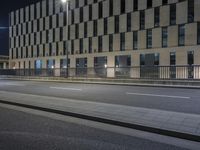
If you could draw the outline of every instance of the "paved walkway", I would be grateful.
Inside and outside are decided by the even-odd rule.
[[[84,101],[74,100],[61,98],[42,96],[33,95],[27,94],[13,93],[2,91],[0,91],[0,100],[31,105],[46,108],[59,110],[79,114],[95,117],[122,122],[139,125],[149,127],[170,131],[199,136],[200,136],[200,115],[181,113],[174,112],[143,108],[126,106],[109,104]]]

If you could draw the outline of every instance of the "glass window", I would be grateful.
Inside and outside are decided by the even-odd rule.
[[[89,19],[91,22],[92,18],[92,5],[89,5]]]
[[[83,39],[80,39],[80,44],[79,42],[80,46],[79,44],[80,51],[80,54],[83,54]]]
[[[103,3],[101,2],[99,2],[99,7],[98,5],[99,9],[99,18],[102,18],[103,16],[103,9],[102,11],[103,7]]]
[[[133,50],[137,50],[138,48],[138,33],[139,32],[135,31],[133,33]]]
[[[152,29],[148,29],[147,32],[147,48],[152,48]]]
[[[163,27],[162,30],[162,47],[167,47],[168,45],[168,28],[167,27]]]
[[[141,30],[145,29],[145,11],[143,10],[141,11],[140,12],[140,28]]]
[[[121,33],[120,36],[120,51],[125,51],[125,33]]]
[[[185,25],[179,25],[178,34],[178,42],[179,46],[184,46],[185,42]]]
[[[107,18],[104,18],[104,35],[108,34],[107,33],[108,27],[108,23]]]
[[[109,3],[109,13],[111,17],[113,14],[113,0],[110,0]]]
[[[170,65],[176,65],[176,53],[175,52],[171,52],[170,55]]]
[[[88,26],[87,28],[87,22],[85,22],[84,25],[84,38],[87,38],[87,30]]]
[[[75,3],[75,7],[78,8],[79,6],[79,0],[76,0]]]
[[[80,22],[83,22],[83,18],[84,14],[82,13],[84,13],[83,8],[82,6],[80,9]]]
[[[133,5],[134,11],[137,11],[138,9],[138,0],[134,0]]]
[[[197,43],[200,44],[200,23],[198,23],[197,26]]]
[[[102,52],[102,43],[103,45],[102,40],[102,36],[99,36],[98,39],[98,52]]]
[[[188,65],[193,65],[194,63],[194,51],[189,51],[187,55],[188,63]]]
[[[93,36],[97,36],[97,31],[98,33],[97,29],[98,30],[97,24],[97,20],[94,20],[93,25]]]
[[[92,53],[92,38],[90,36],[89,41],[89,53]]]
[[[151,8],[152,6],[152,0],[147,0],[147,8]]]
[[[78,39],[79,37],[79,25],[77,23],[75,26],[75,35],[76,37],[74,38]]]
[[[119,33],[119,16],[115,16],[115,33]]]
[[[170,25],[175,25],[176,23],[176,4],[172,4],[171,6],[170,4]]]
[[[164,5],[168,4],[168,0],[162,0],[162,5]]]
[[[131,30],[131,13],[128,13],[127,16],[127,32],[130,32]]]
[[[50,69],[54,69],[55,67],[55,60],[54,59],[51,59],[47,60],[47,68]]]
[[[121,0],[121,14],[125,13],[125,0]]]
[[[158,7],[154,9],[154,26],[157,27],[159,26],[160,22],[160,8]]]
[[[112,52],[113,50],[113,35],[111,35],[113,34],[109,35],[109,52]]]
[[[188,0],[188,21],[189,23],[194,22],[194,0]]]

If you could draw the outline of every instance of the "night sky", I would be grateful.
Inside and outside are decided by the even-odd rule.
[[[8,16],[9,12],[10,12],[17,9],[36,2],[40,1],[42,0],[1,0],[0,11],[0,27],[8,27]],[[8,29],[0,29],[0,55],[8,55],[8,51],[9,47],[8,46],[8,31],[9,33]]]

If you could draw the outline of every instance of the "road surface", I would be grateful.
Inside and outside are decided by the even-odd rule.
[[[109,85],[87,84],[60,83],[52,82],[44,82],[24,81],[0,80],[0,91],[5,91],[22,93],[38,95],[57,97],[64,98],[68,98],[76,100],[88,101],[101,102],[106,103],[115,104],[138,107],[149,108],[163,110],[178,112],[191,113],[196,114],[200,114],[200,89],[191,89],[171,88],[151,87],[129,86]]]
[[[141,137],[125,135],[104,130],[105,129],[98,129],[88,126],[86,121],[85,126],[82,122],[84,121],[79,120],[74,123],[70,121],[62,121],[57,119],[60,117],[54,116],[56,119],[44,116],[45,115],[41,116],[42,112],[37,112],[37,114],[32,114],[26,110],[21,110],[24,108],[17,108],[20,110],[0,106],[0,149],[3,150],[67,150],[186,150],[185,148],[181,148],[177,146],[172,146],[170,140],[168,144],[162,143],[167,141],[166,139],[161,143],[156,141],[146,139]],[[155,135],[150,135],[143,133],[141,135],[145,137],[146,135],[152,138],[156,138]],[[185,143],[185,141],[179,142],[176,143]]]

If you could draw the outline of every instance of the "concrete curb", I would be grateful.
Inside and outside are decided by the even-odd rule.
[[[66,80],[50,79],[42,78],[44,79],[36,78],[16,78],[4,77],[1,79],[13,80],[24,81],[28,81],[45,82],[49,82],[66,83],[89,84],[93,84],[108,85],[112,85],[129,86],[135,86],[152,87],[170,88],[175,88],[192,89],[200,89],[200,83],[199,81],[195,82],[196,81],[190,81],[192,83],[199,83],[199,86],[195,86],[193,85],[191,86],[188,82],[188,81],[179,81],[175,80],[170,81],[166,80],[155,80],[149,81],[151,80],[147,81],[152,83],[145,83],[146,80],[141,80],[141,83],[137,81],[140,81],[138,80],[134,80],[138,82],[134,83],[129,82],[131,83],[125,82],[115,82],[118,80],[104,81],[100,81],[100,79],[94,80],[93,78],[90,82],[90,79],[81,79],[75,80],[77,79]],[[178,84],[176,84],[181,82],[185,84],[184,85]],[[128,79],[127,81],[129,81]],[[168,85],[167,83],[168,81]],[[165,83],[162,83],[163,82]]]
[[[197,142],[200,142],[200,136],[184,133],[173,131],[167,130],[151,127],[146,126],[137,124],[133,124],[119,121],[107,119],[104,118],[91,116],[82,114],[63,111],[55,109],[47,108],[25,104],[13,102],[3,101],[5,100],[0,100],[0,103],[3,104],[11,105],[21,107],[38,110],[48,112],[62,115],[69,116],[77,118],[84,119],[92,121],[99,122],[107,124],[119,126],[128,128],[133,129],[149,132],[158,134],[162,135],[169,136],[177,138],[184,139]]]

